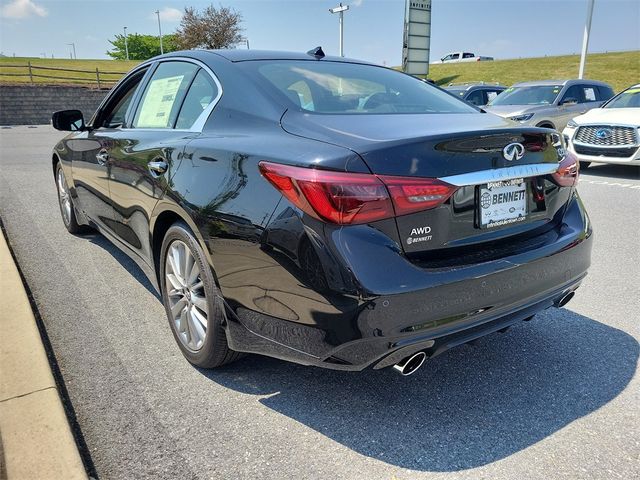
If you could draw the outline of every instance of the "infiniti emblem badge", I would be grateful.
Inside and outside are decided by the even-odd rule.
[[[511,143],[504,147],[503,152],[503,156],[507,161],[520,160],[524,155],[525,151],[525,147],[520,143]]]
[[[599,139],[606,139],[610,138],[613,134],[612,130],[607,128],[602,128],[597,130],[596,129],[595,136]]]

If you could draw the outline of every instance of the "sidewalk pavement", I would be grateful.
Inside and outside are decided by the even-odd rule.
[[[6,242],[4,235],[0,231],[0,478],[11,480],[36,479],[88,479],[66,417],[28,298]]]

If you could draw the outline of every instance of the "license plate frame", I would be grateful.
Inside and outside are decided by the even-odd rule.
[[[528,218],[528,184],[524,178],[518,178],[502,181],[491,182],[478,186],[478,203],[477,207],[478,215],[478,224],[481,229],[492,229],[523,222]]]

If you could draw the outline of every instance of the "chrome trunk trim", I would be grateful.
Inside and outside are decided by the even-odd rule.
[[[484,184],[492,182],[503,181],[518,178],[524,178],[550,174],[555,173],[558,169],[559,163],[542,163],[540,164],[533,164],[523,165],[494,169],[478,171],[443,177],[439,177],[439,180],[455,186],[467,186]]]

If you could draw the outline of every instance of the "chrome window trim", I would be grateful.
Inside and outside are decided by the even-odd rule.
[[[493,182],[509,180],[517,178],[524,178],[551,174],[557,172],[559,165],[558,163],[540,163],[538,164],[531,164],[479,171],[461,174],[443,177],[439,177],[438,179],[451,185],[458,186],[468,186],[479,185]]]

